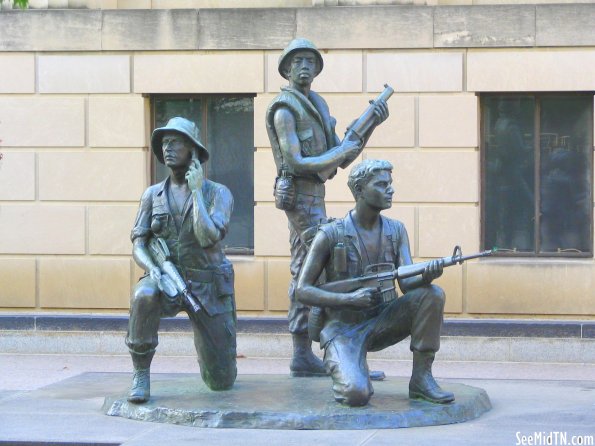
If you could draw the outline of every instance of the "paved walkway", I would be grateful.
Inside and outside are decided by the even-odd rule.
[[[595,364],[552,364],[477,362],[436,362],[434,374],[442,380],[467,384],[486,389],[494,408],[479,419],[460,424],[420,428],[360,431],[303,431],[206,429],[133,421],[103,415],[100,410],[104,398],[97,388],[81,394],[80,389],[69,391],[59,382],[85,372],[130,373],[130,359],[125,356],[0,355],[0,444],[59,442],[81,444],[121,444],[126,446],[171,445],[293,445],[437,445],[474,444],[487,445],[554,444],[595,444]],[[288,359],[239,358],[239,374],[286,374]],[[164,357],[156,356],[152,373],[197,373],[198,367],[193,357]],[[371,368],[384,370],[389,377],[408,377],[411,366],[410,361],[370,361]]]

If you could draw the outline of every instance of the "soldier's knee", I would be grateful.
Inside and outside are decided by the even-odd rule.
[[[231,388],[235,382],[237,374],[237,369],[235,365],[225,368],[220,368],[213,370],[205,369],[200,371],[204,382],[210,389],[216,391],[227,390]]]
[[[142,285],[137,287],[134,291],[133,298],[131,304],[131,310],[136,309],[140,309],[151,308],[157,305],[159,296],[159,290],[153,287],[145,285]]]
[[[427,287],[429,288],[428,289],[427,298],[437,305],[443,306],[445,302],[446,297],[444,292],[442,288],[438,286],[432,284]]]
[[[353,407],[363,406],[367,404],[370,399],[372,394],[370,390],[369,385],[363,383],[359,384],[351,384],[346,386],[342,389],[341,394],[339,401],[343,404]]]

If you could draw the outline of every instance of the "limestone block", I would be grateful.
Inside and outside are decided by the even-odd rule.
[[[504,47],[535,46],[535,7],[527,5],[491,5],[479,7],[460,6],[448,7],[439,7],[435,9],[434,22],[434,47]]]
[[[179,54],[151,53],[135,54],[134,59],[134,91],[140,93],[258,93],[264,91],[264,54],[260,51],[249,51],[241,52],[230,51],[223,53],[196,52]]]
[[[130,56],[126,55],[39,55],[38,60],[38,72],[39,92],[44,93],[130,93]]]
[[[85,145],[85,117],[84,98],[26,97],[0,97],[0,133],[3,147],[81,147]]]
[[[2,73],[2,82],[0,82],[0,93],[35,93],[35,59],[33,54],[14,54],[0,53],[0,73]]]
[[[480,91],[484,92],[495,91],[501,92],[514,91],[587,91],[595,89],[595,78],[592,74],[595,69],[595,49],[556,49],[507,50],[506,51],[470,50],[467,56],[467,90],[472,91]]]
[[[579,4],[578,3],[563,5],[536,5],[536,46],[595,46],[595,31],[593,24],[595,17],[595,5],[591,4]]]
[[[254,225],[255,229],[254,240],[254,252],[256,256],[289,256],[289,232],[287,218],[285,212],[274,207],[274,205],[262,205],[258,204],[254,209]]]
[[[0,51],[101,51],[101,31],[102,17],[100,11],[68,10],[38,10],[14,11],[0,15]]]
[[[392,96],[388,103],[390,114],[389,118],[374,130],[372,137],[368,141],[367,147],[413,147],[415,138],[415,105],[413,96],[396,94]],[[362,95],[326,95],[325,98],[329,106],[331,114],[337,119],[336,134],[342,139],[348,126],[363,113],[369,104],[369,100],[375,99],[378,94],[366,94]]]
[[[0,261],[0,281],[3,285],[0,288],[0,307],[35,307],[36,281],[36,267],[34,259],[1,258]]]
[[[83,254],[85,250],[85,211],[83,206],[73,206],[23,205],[1,205],[0,210],[0,234],[5,234],[0,239],[0,254]]]
[[[234,264],[235,280],[235,295],[237,308],[239,311],[256,310],[264,310],[265,282],[265,261],[261,259],[242,256],[235,256],[229,259]]]
[[[116,309],[121,308],[128,308],[130,292],[130,259],[56,258],[41,258],[39,262],[39,297],[41,307],[46,308]]]
[[[592,260],[554,260],[542,261],[531,259],[524,260],[516,259],[489,259],[489,260],[467,263],[467,312],[472,313],[496,314],[561,315],[570,315],[585,316],[595,314],[595,302],[593,298],[593,289],[595,289],[595,265]]]
[[[259,148],[264,147],[271,147],[271,146],[266,129],[266,111],[271,101],[277,95],[271,94],[259,94],[254,99],[254,145]]]
[[[0,200],[35,200],[35,153],[31,152],[5,152],[0,152],[3,156],[0,160]]]
[[[198,11],[178,10],[160,10],[150,9],[150,3],[148,8],[143,10],[109,10],[103,12],[102,44],[103,50],[175,50],[198,49]],[[119,7],[123,0],[119,0],[118,7],[123,8],[137,8],[141,1],[127,1],[125,6]]]
[[[367,56],[366,75],[367,91],[382,91],[384,83],[388,83],[398,92],[457,92],[462,90],[463,84],[463,54],[459,52],[369,52]]]
[[[419,210],[419,256],[424,257],[443,257],[451,255],[455,246],[460,244],[465,255],[479,251],[479,209],[474,206],[442,206],[438,207],[432,206],[428,207],[422,206]]]
[[[274,202],[273,192],[276,175],[276,168],[271,150],[264,150],[260,149],[254,153],[254,200],[258,202]]]
[[[200,49],[258,49],[283,48],[293,37],[296,19],[294,9],[271,8],[267,9],[234,9],[205,9],[200,11],[199,18],[199,34],[198,45]]]
[[[83,153],[61,152],[43,153],[39,154],[39,199],[44,200],[103,201],[132,201],[137,202],[141,196],[147,184],[146,173],[146,155],[139,151],[128,151],[124,152],[111,152]]]
[[[446,299],[444,311],[446,313],[461,313],[463,310],[462,282],[463,284],[463,267],[456,265],[445,269],[442,276],[434,281],[433,283],[441,287],[444,291],[446,295]]]
[[[290,267],[290,260],[288,259],[278,258],[280,259],[267,259],[267,310],[272,311],[287,311],[289,306],[288,288],[291,280]]]
[[[431,48],[433,43],[433,9],[429,7],[407,6],[392,7],[388,6],[374,6],[371,7],[311,8],[298,9],[297,14],[297,30],[296,35],[311,39],[318,47],[323,49],[348,48]]]
[[[324,64],[323,70],[315,79],[312,87],[314,91],[321,93],[332,92],[332,93],[353,92],[362,92],[363,62],[362,51],[331,51],[322,53]],[[288,81],[281,76],[278,71],[278,61],[281,51],[266,53],[267,75],[267,86],[266,91],[274,93],[278,93],[281,87],[288,85]]]
[[[148,100],[139,96],[130,97],[126,96],[100,97],[89,97],[89,146],[94,147],[144,147],[148,146],[147,137],[147,126]]]
[[[424,147],[478,147],[478,101],[475,95],[433,95],[431,96],[420,96],[419,101],[419,146]]]
[[[477,203],[479,195],[479,156],[477,152],[471,151],[442,151],[428,152],[424,151],[410,152],[391,150],[370,150],[364,152],[364,158],[371,158],[386,159],[394,165],[393,176],[395,191],[394,200],[399,203],[424,202],[442,202]]]
[[[362,160],[361,154],[352,164],[345,169],[338,168],[336,176],[326,182],[326,201],[331,202],[342,202],[353,203],[353,196],[347,184],[348,180],[348,176],[351,168]]]
[[[137,212],[137,206],[133,205],[99,205],[88,207],[88,222],[89,254],[110,254],[131,255],[132,251],[132,244],[130,240],[130,232],[134,224],[135,217]]]
[[[118,0],[117,5],[119,9],[151,9],[151,0]],[[105,20],[105,15],[104,18]]]

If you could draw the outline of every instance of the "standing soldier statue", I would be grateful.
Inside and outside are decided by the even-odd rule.
[[[275,200],[277,208],[285,210],[289,222],[291,259],[290,269],[292,278],[289,288],[289,329],[293,338],[293,355],[290,365],[291,376],[312,376],[326,374],[322,361],[313,354],[308,333],[308,307],[298,302],[295,297],[296,282],[310,243],[320,224],[327,222],[325,206],[325,181],[335,175],[338,167],[346,168],[360,154],[375,127],[388,118],[388,108],[384,99],[380,98],[371,107],[370,118],[360,132],[351,131],[341,142],[335,132],[336,121],[330,114],[328,106],[322,97],[310,89],[313,80],[323,69],[322,55],[311,41],[301,38],[292,41],[280,56],[278,70],[282,77],[289,81],[289,86],[281,88],[281,93],[273,99],[266,112],[266,125],[277,169],[277,177],[275,185]]]
[[[131,301],[129,326],[126,342],[132,357],[134,376],[128,400],[133,403],[145,403],[150,397],[150,366],[158,341],[158,329],[161,317],[171,317],[182,311],[187,311],[193,327],[195,345],[203,381],[213,390],[225,390],[231,388],[236,378],[236,321],[234,297],[234,278],[232,265],[224,255],[220,241],[225,237],[233,205],[233,197],[227,187],[204,178],[201,164],[208,160],[209,153],[200,141],[198,129],[194,123],[181,117],[174,117],[164,127],[155,129],[151,139],[151,148],[158,160],[169,168],[170,174],[166,180],[147,189],[143,195],[132,233],[134,259],[146,272],[135,287]]]

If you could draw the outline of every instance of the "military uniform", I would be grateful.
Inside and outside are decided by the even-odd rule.
[[[234,278],[232,265],[226,258],[219,242],[208,248],[200,247],[193,230],[192,199],[189,199],[179,215],[172,212],[169,197],[170,178],[148,188],[143,195],[131,237],[133,241],[138,238],[160,237],[166,242],[172,256],[171,260],[177,268],[202,308],[198,313],[188,312],[194,331],[194,339],[203,381],[213,389],[226,389],[233,385],[236,375],[236,324],[234,294]],[[131,301],[129,330],[126,339],[136,369],[148,369],[158,341],[158,328],[161,317],[171,317],[186,309],[180,300],[172,300],[160,291],[156,282],[147,274],[136,284]],[[233,204],[232,194],[225,186],[205,179],[201,188],[205,204],[213,223],[224,235],[228,226]]]
[[[356,406],[366,404],[373,392],[366,360],[367,352],[381,350],[402,340],[411,335],[410,349],[415,352],[436,352],[439,348],[445,298],[443,291],[435,285],[425,285],[410,291],[398,298],[395,290],[386,291],[377,305],[366,309],[324,308],[325,321],[320,336],[321,347],[325,348],[324,363],[333,380],[333,392],[337,401]],[[330,251],[328,263],[325,268],[327,282],[362,276],[367,265],[353,221],[349,215],[321,227],[316,237],[326,237]],[[377,263],[390,263],[398,267],[401,248],[409,244],[406,230],[401,222],[381,216],[382,228]],[[335,261],[335,247],[340,242],[345,246],[346,268],[339,272],[336,266],[345,263]]]
[[[286,108],[293,114],[296,121],[296,129],[303,157],[319,156],[340,143],[335,133],[336,120],[330,116],[328,105],[320,95],[311,90],[308,98],[296,90],[289,87],[283,87],[281,92],[269,105],[266,115],[267,130],[273,149],[278,175],[290,175],[295,183],[296,200],[295,207],[291,210],[286,210],[290,235],[290,245],[291,259],[290,270],[292,277],[289,289],[290,308],[288,316],[290,333],[301,335],[307,334],[309,308],[295,299],[296,282],[310,243],[319,225],[325,223],[327,219],[324,199],[325,195],[325,187],[324,182],[335,174],[336,170],[325,173],[306,175],[295,173],[284,159],[274,125],[274,114],[280,108]]]

